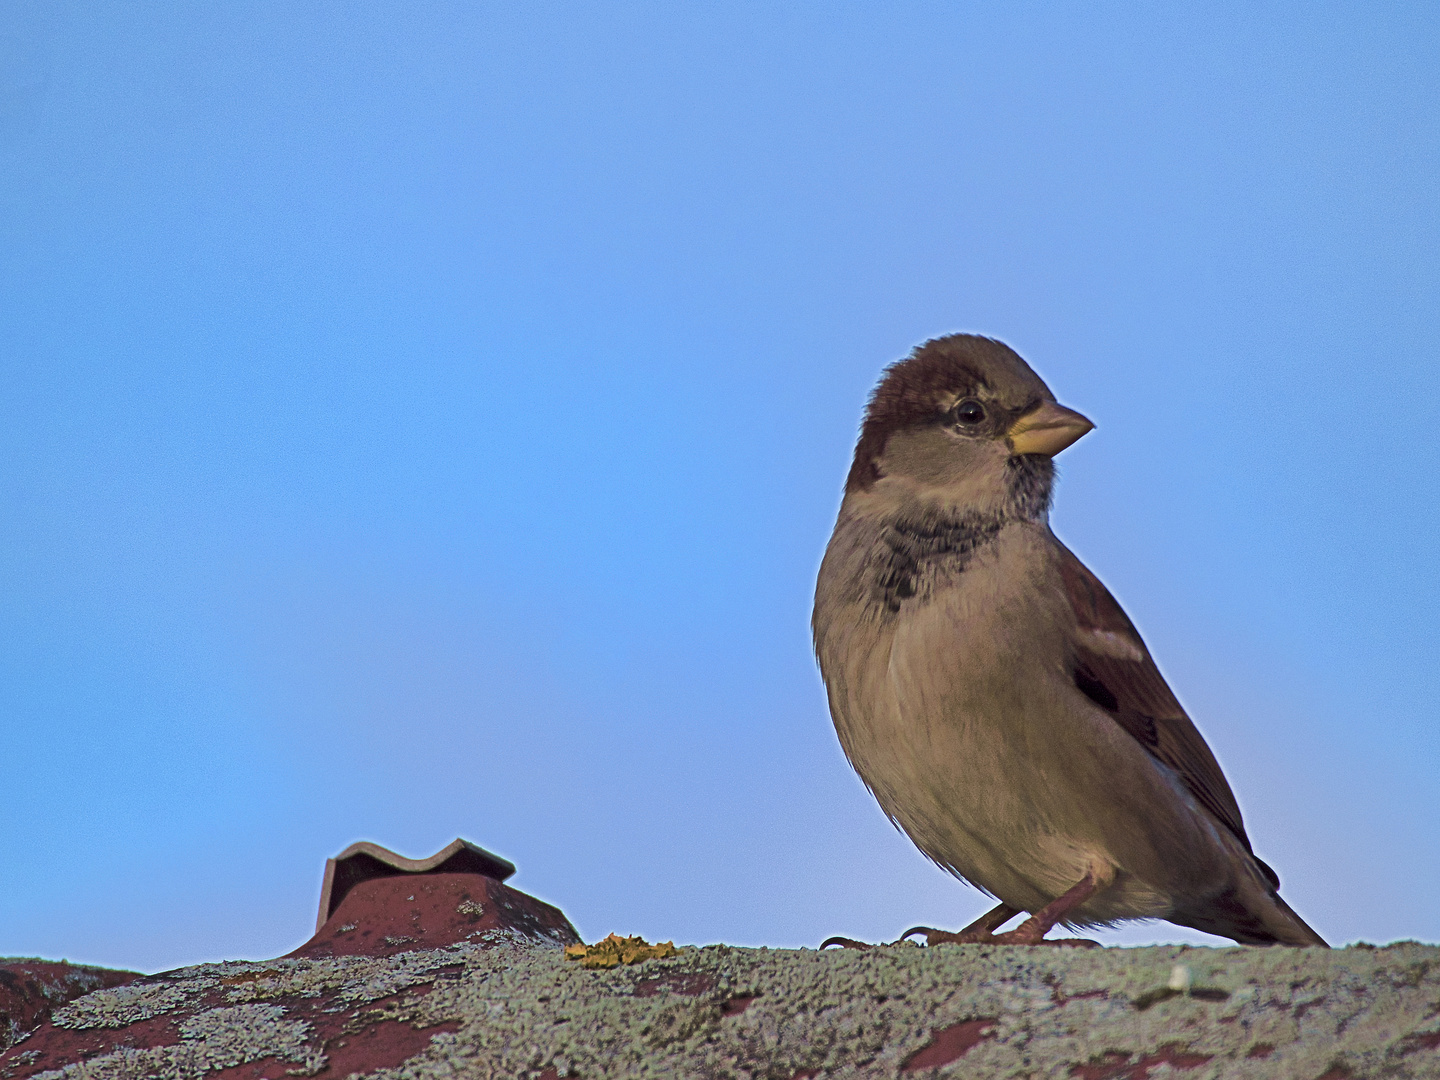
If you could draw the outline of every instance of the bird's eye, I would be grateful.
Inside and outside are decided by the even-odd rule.
[[[957,422],[962,425],[971,426],[978,424],[984,420],[986,415],[984,407],[977,401],[973,399],[965,399],[958,403],[953,410],[953,414]]]

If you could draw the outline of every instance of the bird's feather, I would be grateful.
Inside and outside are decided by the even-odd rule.
[[[1236,800],[1212,752],[1162,676],[1131,621],[1109,591],[1073,553],[1057,542],[1059,566],[1070,604],[1076,619],[1072,673],[1076,686],[1111,715],[1115,721],[1160,762],[1172,770],[1199,803],[1253,853]],[[1256,858],[1256,862],[1277,889],[1279,879],[1269,867]]]

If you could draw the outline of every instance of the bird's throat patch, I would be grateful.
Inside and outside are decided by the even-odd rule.
[[[892,613],[899,612],[904,604],[913,600],[928,601],[938,585],[963,573],[977,551],[995,539],[1008,520],[1004,516],[966,514],[951,518],[894,519],[886,524],[872,557],[872,599]]]

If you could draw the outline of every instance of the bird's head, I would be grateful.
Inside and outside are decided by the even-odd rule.
[[[1021,357],[1001,342],[975,335],[957,334],[926,341],[907,358],[888,367],[869,402],[846,487],[849,496],[888,495],[905,502],[914,499],[985,513],[1039,518],[1048,509],[1053,471],[1051,458],[1094,427],[1083,415],[1057,404],[1050,390]]]

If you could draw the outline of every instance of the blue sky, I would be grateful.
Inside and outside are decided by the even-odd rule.
[[[934,869],[883,818],[838,751],[808,644],[809,599],[866,396],[882,366],[930,335],[968,329],[1007,340],[1098,430],[1064,455],[1053,525],[1121,599],[1226,768],[1259,852],[1280,871],[1289,901],[1333,941],[1440,940],[1437,776],[1440,297],[1440,18],[1432,5],[662,4],[89,3],[7,4],[0,21],[0,712],[5,771],[0,951],[158,970],[198,960],[279,955],[309,936],[325,857],[362,838],[420,857],[463,835],[515,861],[515,885],[561,906],[589,940],[613,931],[679,941],[809,946],[834,933],[882,940],[915,923],[958,927],[986,902]],[[1160,923],[1109,932],[1108,942],[1206,939]]]

